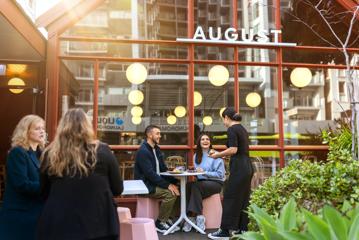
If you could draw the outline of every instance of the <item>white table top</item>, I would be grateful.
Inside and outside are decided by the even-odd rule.
[[[182,177],[183,176],[194,176],[206,174],[206,172],[188,172],[186,171],[182,173],[177,173],[173,174],[175,173],[165,172],[161,172],[160,174],[164,176]]]
[[[148,194],[149,192],[146,186],[142,180],[125,180],[124,182],[123,180],[124,189],[122,193],[122,195],[126,195],[143,194]]]

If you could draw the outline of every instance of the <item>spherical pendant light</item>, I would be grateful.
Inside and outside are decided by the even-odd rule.
[[[8,82],[8,86],[25,86],[25,82],[21,79],[16,77],[11,79]],[[16,88],[12,89],[10,87],[9,91],[15,94],[19,94],[23,92],[25,90],[23,89]]]
[[[254,108],[258,106],[261,102],[261,97],[258,93],[254,92],[250,92],[252,93],[247,94],[246,98],[246,102],[248,106]]]
[[[209,81],[215,86],[222,86],[229,81],[229,72],[227,68],[221,65],[214,65],[210,70],[208,74]]]
[[[143,113],[143,109],[141,107],[137,106],[133,106],[131,109],[131,115],[134,117],[141,117]]]
[[[132,119],[131,118],[133,124],[138,125],[141,123],[142,119],[141,117],[133,116]]]
[[[174,125],[176,123],[177,119],[174,115],[169,115],[167,118],[167,123],[170,125]]]
[[[144,82],[146,80],[147,76],[147,70],[143,64],[139,63],[132,63],[126,70],[126,76],[129,82],[135,84],[140,84]]]
[[[186,114],[186,108],[182,106],[177,106],[174,111],[175,115],[178,117],[184,117]]]
[[[299,67],[297,68],[293,69],[290,75],[290,79],[292,83],[295,87],[301,88],[305,87],[311,82],[312,78],[312,74],[310,70],[311,69]]]
[[[213,122],[213,120],[211,116],[205,116],[203,119],[203,124],[209,126],[207,125],[211,125]]]
[[[202,100],[202,96],[200,92],[196,91],[194,91],[194,106],[197,106],[201,104]]]
[[[133,90],[129,93],[128,98],[129,102],[134,105],[138,105],[142,103],[144,99],[144,96],[142,92],[138,90]]]

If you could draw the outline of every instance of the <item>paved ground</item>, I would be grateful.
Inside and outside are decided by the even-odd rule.
[[[204,239],[209,240],[209,238],[207,238],[207,235],[203,235],[192,230],[191,232],[187,233],[185,233],[181,231],[179,231],[173,234],[170,234],[166,236],[164,236],[161,234],[158,235],[160,240],[206,240]],[[213,232],[217,229],[206,231],[207,234],[211,232]]]

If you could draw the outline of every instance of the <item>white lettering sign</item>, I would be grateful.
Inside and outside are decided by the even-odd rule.
[[[196,30],[192,39],[188,38],[177,38],[176,40],[177,42],[198,43],[214,43],[234,45],[251,45],[274,46],[296,46],[296,43],[289,43],[279,42],[279,35],[282,33],[281,30],[273,29],[269,30],[261,29],[254,33],[254,29],[246,29],[244,28],[240,29],[236,29],[232,27],[228,28],[223,31],[221,27],[217,27],[216,31],[213,27],[208,27],[208,38],[205,33],[205,32],[201,26],[198,26]]]

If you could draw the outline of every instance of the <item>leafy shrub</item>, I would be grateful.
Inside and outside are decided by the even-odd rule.
[[[324,240],[322,239],[331,240],[359,240],[359,206],[353,208],[348,202],[344,202],[341,212],[330,206],[326,205],[321,209],[320,214],[316,215],[302,208],[300,211],[297,211],[294,199],[291,199],[281,210],[279,217],[274,217],[270,215],[256,205],[251,205],[252,213],[250,214],[256,221],[259,226],[260,230],[259,232],[248,232],[234,237],[233,239],[258,240],[270,240],[274,239],[279,240]]]
[[[339,209],[346,200],[352,204],[359,202],[359,162],[352,159],[351,152],[351,132],[348,125],[342,124],[340,128],[334,131],[323,131],[323,141],[329,144],[329,148],[328,161],[320,163],[300,160],[292,160],[287,167],[284,168],[275,175],[269,178],[253,192],[250,203],[263,209],[269,214],[273,216],[278,216],[281,208],[288,202],[290,198],[294,199],[298,205],[314,213],[318,213],[318,210],[327,204]],[[249,229],[257,229],[254,219],[251,218]],[[251,208],[248,212],[252,213]]]

